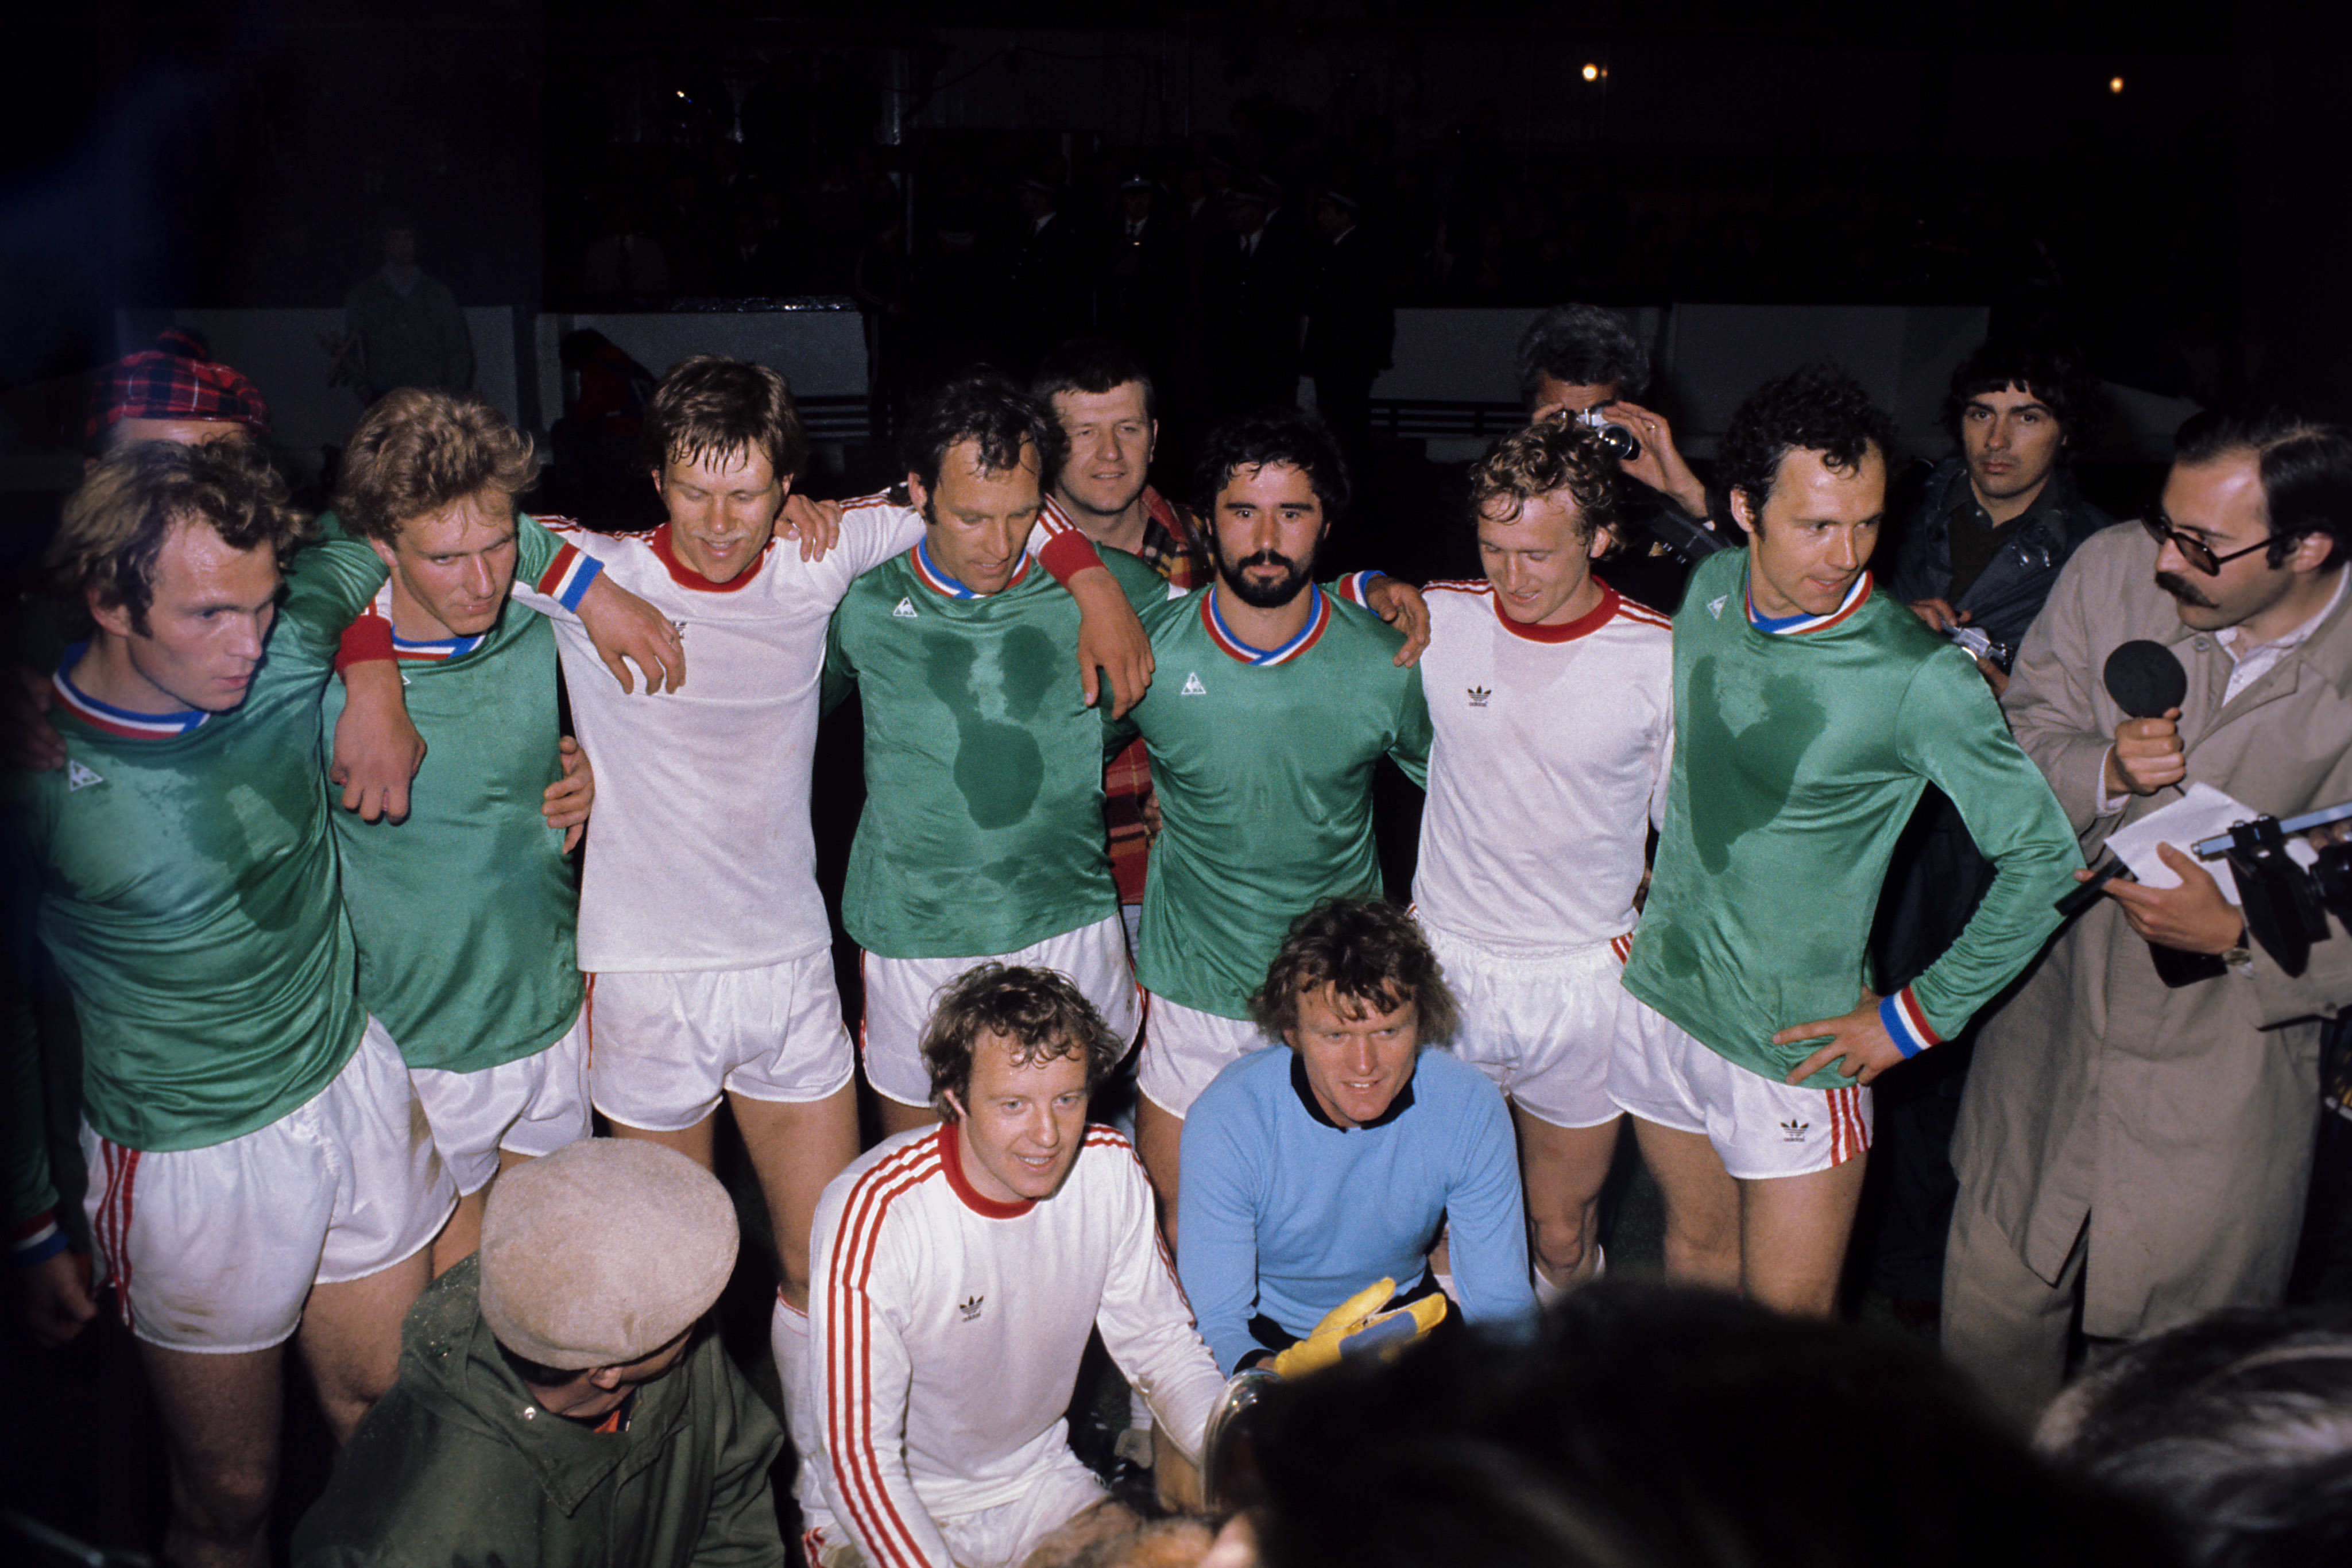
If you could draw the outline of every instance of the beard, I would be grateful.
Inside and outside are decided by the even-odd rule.
[[[2216,602],[2189,580],[2177,573],[2158,572],[2155,580],[2156,586],[2179,602],[2197,608],[2209,609],[2217,608]]]
[[[1304,561],[1296,561],[1270,549],[1263,550],[1234,562],[1218,551],[1217,569],[1220,579],[1244,604],[1260,609],[1276,609],[1293,601],[1307,582],[1314,563],[1311,553]],[[1284,575],[1271,582],[1254,581],[1244,575],[1251,567],[1273,566],[1284,569]]]

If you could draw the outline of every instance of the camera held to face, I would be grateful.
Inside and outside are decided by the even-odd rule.
[[[1640,444],[1629,430],[1608,420],[1601,407],[1592,407],[1572,412],[1570,416],[1576,422],[1596,432],[1603,449],[1614,459],[1621,463],[1639,458],[1642,451]]]

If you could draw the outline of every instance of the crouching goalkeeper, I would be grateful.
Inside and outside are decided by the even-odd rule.
[[[1424,1260],[1443,1229],[1449,1234],[1453,1292],[1469,1322],[1496,1321],[1533,1312],[1522,1191],[1510,1122],[1500,1092],[1482,1072],[1444,1051],[1423,1048],[1452,1038],[1457,1010],[1436,960],[1410,914],[1381,902],[1326,900],[1295,922],[1252,1003],[1255,1019],[1277,1044],[1240,1058],[1223,1071],[1195,1103],[1183,1126],[1178,1268],[1203,1338],[1224,1373],[1280,1356],[1279,1370],[1290,1375],[1357,1346],[1410,1338],[1444,1315],[1444,1296]],[[1394,1303],[1360,1301],[1369,1282],[1413,1281]]]

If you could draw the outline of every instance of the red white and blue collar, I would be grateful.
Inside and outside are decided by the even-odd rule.
[[[1801,634],[1827,629],[1848,618],[1865,601],[1871,590],[1872,577],[1868,570],[1862,570],[1837,609],[1823,614],[1801,613],[1795,616],[1777,618],[1766,616],[1757,609],[1752,593],[1752,566],[1748,582],[1742,587],[1745,610],[1749,622],[1759,631],[1776,635]]]
[[[927,541],[918,541],[909,553],[910,569],[924,585],[948,598],[972,600],[989,596],[971,589],[939,567],[928,552]],[[1024,549],[1018,563],[1001,592],[1008,591],[1024,580],[1031,569],[1034,558]]]
[[[397,659],[416,662],[446,662],[462,657],[478,649],[488,639],[488,633],[436,640],[408,639],[400,635],[394,623],[393,633],[393,644]],[[389,624],[393,624],[391,583],[388,580],[379,591],[373,602],[374,612]]]
[[[1260,649],[1250,645],[1233,633],[1223,622],[1216,605],[1222,584],[1214,584],[1202,596],[1202,622],[1213,643],[1238,662],[1255,666],[1274,666],[1292,661],[1316,643],[1331,622],[1332,612],[1329,601],[1318,585],[1309,582],[1310,606],[1307,621],[1298,632],[1276,649]]]
[[[88,642],[76,643],[66,650],[52,682],[58,697],[77,718],[103,733],[131,739],[166,739],[190,733],[214,716],[200,708],[165,714],[137,713],[101,702],[79,689],[66,674],[88,653]]]

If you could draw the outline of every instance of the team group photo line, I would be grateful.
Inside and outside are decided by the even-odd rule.
[[[1160,428],[1153,380],[1118,342],[1066,341],[1023,383],[982,364],[938,380],[903,420],[892,487],[840,503],[800,496],[813,440],[775,371],[708,353],[671,367],[645,403],[643,464],[666,520],[624,534],[530,512],[536,444],[479,395],[400,387],[372,402],[341,448],[326,512],[295,507],[256,384],[177,331],[100,373],[82,474],[43,562],[59,633],[7,693],[7,1191],[17,1307],[45,1346],[113,1317],[134,1342],[170,1471],[163,1555],[190,1568],[266,1563],[293,1347],[339,1454],[292,1542],[299,1563],[754,1563],[986,1568],[1114,1560],[1181,1527],[1223,1564],[1256,1562],[1227,1463],[1253,1398],[1475,1335],[1524,1336],[1607,1270],[1603,1198],[1626,1139],[1662,1206],[1664,1277],[1804,1321],[1840,1313],[1872,1149],[1944,1182],[1916,1242],[1943,1357],[2022,1434],[2092,1352],[2285,1296],[2315,1155],[2324,1025],[2352,996],[2340,827],[2296,821],[2352,800],[2352,434],[2288,413],[2200,414],[2180,431],[2157,506],[2116,523],[2074,483],[2097,385],[2063,344],[1994,339],[1952,371],[1945,460],[1903,477],[1894,422],[1846,370],[1818,361],[1749,390],[1701,481],[1646,397],[1647,356],[1613,312],[1557,306],[1517,345],[1526,421],[1469,465],[1466,507],[1420,521],[1484,574],[1421,583],[1328,569],[1369,469],[1346,430],[1280,403],[1206,428],[1181,496],[1150,482]],[[45,990],[67,996],[80,1033],[81,1225],[61,1223],[44,1093]],[[712,1327],[763,1206],[776,1280],[764,1394]],[[1129,1393],[1119,1489],[1074,1447],[1072,1405],[1092,1343]],[[863,799],[845,849],[827,841],[820,719],[855,698]],[[1373,806],[1384,759],[1423,793],[1409,902],[1388,898]],[[1874,1115],[1873,1082],[1930,1052],[1960,1062],[1939,1130]]]

